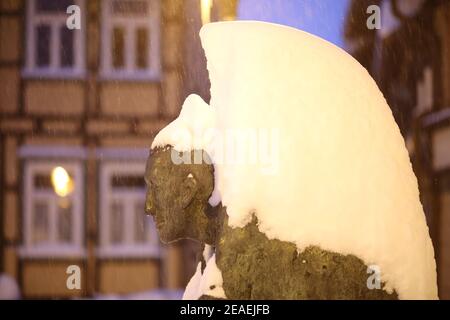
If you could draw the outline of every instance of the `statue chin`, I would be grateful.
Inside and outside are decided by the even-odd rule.
[[[158,229],[158,232],[160,240],[165,244],[167,244],[174,241],[175,240],[170,237],[169,233],[162,229]]]
[[[167,244],[169,244],[177,241],[181,239],[181,237],[180,236],[176,236],[175,233],[162,227],[163,228],[158,228],[158,231],[159,237],[162,243]]]
[[[163,244],[170,244],[175,242],[179,240],[180,239],[176,238],[178,239],[166,238],[162,236],[160,236],[160,239]]]

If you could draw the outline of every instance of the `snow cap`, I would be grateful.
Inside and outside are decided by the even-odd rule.
[[[387,292],[395,289],[401,299],[437,299],[436,266],[434,252],[419,197],[418,184],[411,165],[405,144],[391,111],[378,87],[366,70],[354,58],[338,47],[320,38],[293,28],[263,22],[239,21],[207,24],[199,32],[207,59],[207,65],[211,82],[211,107],[217,111],[217,126],[221,131],[233,128],[256,128],[279,132],[277,147],[278,171],[271,175],[264,174],[251,162],[237,165],[224,162],[215,165],[218,191],[229,216],[229,224],[233,227],[244,227],[255,211],[259,221],[259,230],[271,238],[295,243],[300,250],[311,245],[342,254],[352,254],[363,260],[365,264],[378,266]]]

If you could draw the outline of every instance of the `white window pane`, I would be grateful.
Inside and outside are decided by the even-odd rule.
[[[110,6],[103,6],[104,14],[108,15],[109,19],[103,19],[102,24],[103,31],[108,41],[104,41],[102,53],[104,59],[106,63],[103,67],[103,71],[107,77],[132,78],[135,76],[141,79],[148,77],[151,78],[158,76],[159,68],[159,56],[160,0],[135,0],[131,1],[123,0],[113,0],[107,2]]]
[[[114,29],[113,27],[112,38],[112,57],[113,67],[117,69],[119,68],[123,68],[125,64],[125,36],[124,29],[119,27],[115,27]]]
[[[27,159],[25,163],[25,168],[23,204],[24,213],[23,234],[23,241],[26,248],[25,252],[36,250],[41,254],[47,254],[51,256],[54,254],[64,254],[66,249],[70,246],[82,246],[79,240],[83,239],[83,216],[82,208],[84,207],[83,200],[83,194],[76,188],[71,192],[70,196],[58,196],[53,187],[52,178],[52,173],[54,169],[61,166],[67,169],[68,173],[73,180],[73,184],[82,183],[82,172],[80,163],[75,161],[41,160]],[[62,180],[55,175],[53,181],[57,185],[57,181]],[[71,251],[67,250],[67,255],[72,255]]]
[[[39,13],[66,13],[66,8],[75,3],[73,0],[36,0],[36,11]]]
[[[116,190],[125,190],[123,191],[129,190],[133,190],[140,189],[145,190],[145,181],[144,179],[143,174],[122,174],[123,175],[117,174],[113,175],[111,179],[111,186]]]
[[[124,214],[124,207],[122,203],[117,201],[113,201],[111,205],[110,212],[110,238],[112,244],[118,244],[124,242],[124,218],[123,220]]]
[[[85,30],[70,30],[66,25],[68,15],[66,11],[70,6],[75,5],[79,7],[83,22],[85,11],[84,4],[88,2],[87,0],[32,0],[26,1],[31,17],[26,19],[26,38],[27,48],[25,72],[27,76],[35,76],[52,77],[56,75],[63,77],[78,77],[81,73],[84,66],[84,39]]]
[[[45,201],[35,201],[33,205],[32,228],[32,242],[35,244],[41,243],[49,241],[49,204]]]
[[[149,42],[148,39],[148,29],[146,28],[138,28],[136,31],[136,67],[139,69],[147,69],[149,64],[148,63]]]
[[[138,201],[135,205],[135,210],[134,214],[135,214],[134,220],[135,224],[134,231],[134,239],[136,243],[142,243],[146,242],[148,229],[148,219],[146,219],[151,217],[146,216],[144,210],[144,204],[142,201]]]
[[[72,67],[74,64],[74,32],[76,31],[68,29],[64,24],[60,29],[60,59],[61,67]]]
[[[46,173],[39,173],[34,175],[33,183],[33,187],[37,190],[43,191],[46,190],[52,190],[52,186],[50,174]]]
[[[72,240],[72,205],[71,200],[67,199],[60,199],[58,205],[57,217],[58,221],[58,241],[65,243],[70,243]]]
[[[36,49],[35,53],[36,55],[35,59],[37,66],[42,67],[48,67],[50,63],[50,47],[51,29],[49,25],[43,24],[37,26],[36,31]]]

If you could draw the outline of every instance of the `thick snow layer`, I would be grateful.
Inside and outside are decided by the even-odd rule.
[[[188,96],[183,104],[181,111],[178,117],[158,133],[152,142],[151,149],[158,147],[164,148],[170,144],[177,151],[203,150],[208,151],[211,158],[214,158],[214,143],[216,140],[216,114],[215,109],[210,106],[199,96],[194,93]],[[216,186],[209,201],[211,205],[216,206],[221,200],[220,194]],[[217,178],[214,182],[217,183]]]
[[[197,266],[196,271],[193,276],[192,276],[185,289],[182,299],[185,300],[197,300],[201,296],[201,292],[199,292],[199,288],[202,275],[201,268],[201,262],[199,262]]]
[[[186,98],[179,116],[167,126],[160,131],[152,142],[151,148],[160,147],[164,147],[167,145],[172,145],[176,151],[202,150],[202,149],[206,150],[211,143],[213,136],[209,134],[210,130],[215,128],[215,122],[216,118],[214,109],[209,106],[202,98],[195,94],[191,94]]]
[[[366,70],[346,52],[320,38],[292,28],[267,23],[242,21],[207,24],[202,28],[200,35],[206,55],[211,85],[210,108],[199,97],[191,96],[187,99],[179,117],[160,133],[152,146],[171,144],[181,151],[209,145],[206,138],[180,140],[172,133],[180,131],[193,132],[193,127],[198,133],[213,124],[216,116],[216,129],[225,136],[227,131],[245,128],[277,133],[272,161],[275,169],[267,173],[255,161],[232,162],[215,160],[216,186],[214,200],[220,200],[227,209],[230,227],[244,227],[254,212],[259,220],[259,230],[271,238],[295,243],[300,250],[312,245],[343,254],[354,254],[368,265],[377,265],[388,291],[395,289],[402,299],[437,299],[436,268],[434,252],[420,201],[417,181],[414,175],[405,144],[384,97]]]
[[[183,295],[183,300],[195,300],[199,299],[202,295],[206,295],[217,298],[226,299],[226,296],[223,289],[222,285],[223,281],[221,272],[218,268],[216,264],[215,253],[207,262],[205,269],[203,273],[201,271],[201,263],[198,264],[197,268],[195,273],[189,282]]]
[[[256,212],[259,222],[259,229],[269,237],[296,243],[300,249],[315,244],[326,250],[359,256],[367,265],[378,265],[388,289],[396,289],[402,299],[437,298],[436,271],[434,252],[419,197],[418,187],[404,142],[384,97],[369,74],[355,59],[339,48],[321,39],[299,30],[271,24],[254,22],[225,22],[205,25],[199,34],[206,54],[211,82],[211,106],[216,109],[220,128],[240,127],[272,128],[280,131],[278,173],[271,175],[264,174],[253,164],[233,165],[217,164],[219,193],[230,217],[230,226],[243,227],[249,220],[252,212]]]

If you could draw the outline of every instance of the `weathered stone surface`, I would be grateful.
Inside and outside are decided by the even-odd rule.
[[[215,241],[215,237],[217,226],[217,220],[210,213],[211,207],[208,203],[208,199],[213,189],[213,166],[206,164],[182,164],[176,165],[172,162],[170,149],[155,149],[148,160],[145,178],[148,187],[146,199],[146,211],[153,216],[162,241],[168,243],[185,238],[196,240],[213,245]]]
[[[213,208],[208,203],[214,184],[213,166],[207,163],[197,164],[174,164],[171,157],[171,148],[156,148],[150,155],[145,176],[148,187],[146,203],[146,211],[154,217],[162,241],[167,243],[186,238],[192,239],[214,246],[217,266],[221,270],[223,278],[223,288],[228,299],[397,299],[397,293],[389,294],[382,289],[369,289],[367,285],[368,276],[367,267],[360,259],[352,255],[345,255],[324,250],[313,245],[299,253],[295,244],[269,238],[258,230],[256,215],[244,228],[232,228],[228,226],[226,208],[220,205]],[[195,150],[190,155],[191,163],[202,154],[202,150]],[[200,299],[210,299],[213,297],[203,296]],[[203,269],[206,264],[202,261]]]
[[[352,255],[343,255],[321,249],[315,246],[307,247],[303,252],[298,252],[295,244],[277,240],[270,240],[258,230],[256,216],[253,221],[243,228],[230,228],[225,222],[222,234],[219,239],[216,254],[217,267],[222,271],[224,291],[229,299],[391,299],[397,299],[396,293],[390,294],[381,289],[368,289],[367,280],[370,275],[367,271],[367,266],[358,258]]]

